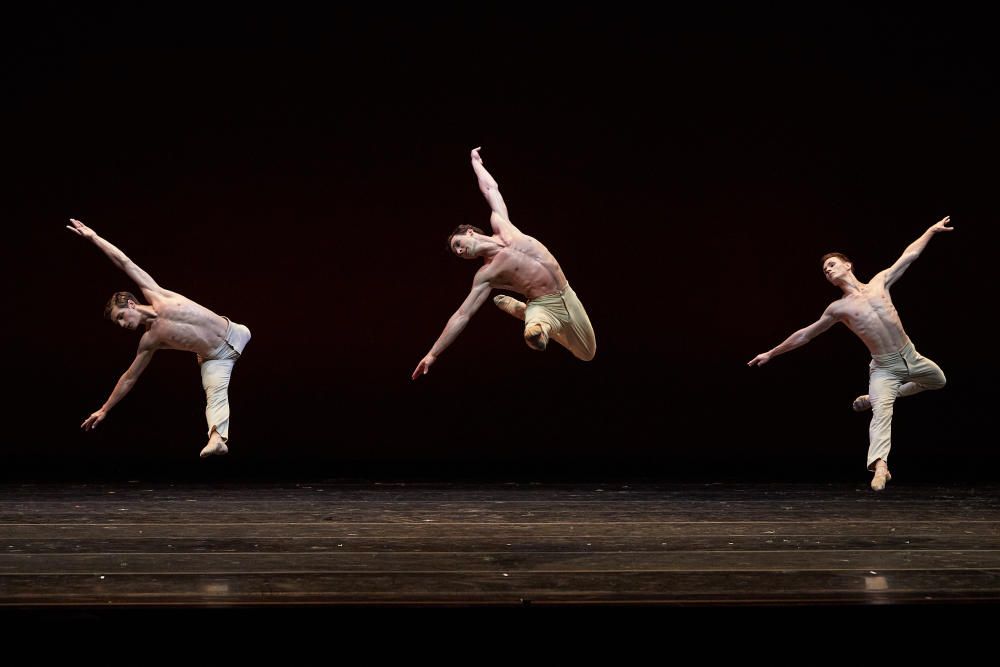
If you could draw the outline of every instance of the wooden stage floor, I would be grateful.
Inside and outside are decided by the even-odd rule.
[[[478,483],[329,482],[191,484],[133,483],[0,484],[0,609],[301,607],[321,605],[438,606],[654,605],[683,606],[914,605],[996,603],[1000,598],[1000,486],[911,486],[893,481],[881,496],[861,485],[835,484]]]

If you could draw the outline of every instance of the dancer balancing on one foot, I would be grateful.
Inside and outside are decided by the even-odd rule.
[[[893,265],[877,274],[865,285],[854,275],[852,263],[841,253],[830,253],[822,258],[822,267],[827,280],[841,289],[844,296],[829,305],[818,321],[796,332],[770,351],[757,355],[748,365],[763,365],[773,357],[802,346],[838,322],[842,322],[862,340],[871,353],[869,392],[855,399],[853,406],[855,411],[873,410],[869,429],[870,443],[867,460],[868,471],[874,471],[871,488],[880,492],[891,478],[887,465],[891,442],[891,423],[896,396],[909,396],[923,391],[942,388],[947,380],[937,364],[918,353],[906,333],[888,291],[921,253],[935,234],[954,230],[948,226],[951,217],[944,217],[911,243]]]

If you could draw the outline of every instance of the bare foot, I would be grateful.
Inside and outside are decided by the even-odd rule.
[[[534,323],[525,328],[524,335],[525,341],[530,348],[539,351],[545,351],[549,338],[549,326],[543,323]]]
[[[875,491],[881,491],[885,489],[886,482],[891,481],[892,477],[884,460],[879,459],[876,464],[875,473],[871,482],[871,488]]]
[[[523,321],[525,317],[526,304],[518,300],[506,295],[498,295],[494,297],[494,302],[496,306],[506,313]]]
[[[870,400],[869,395],[861,395],[854,400],[852,407],[855,412],[861,412],[866,411],[871,409],[871,404]]]
[[[214,432],[206,446],[201,450],[200,455],[201,458],[205,458],[212,455],[224,455],[228,453],[228,448],[223,439]]]

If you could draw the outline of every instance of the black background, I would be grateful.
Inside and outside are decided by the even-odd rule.
[[[759,369],[745,363],[817,317],[839,293],[821,277],[819,258],[831,249],[849,254],[862,281],[887,266],[928,226],[950,213],[956,232],[937,236],[892,293],[916,349],[943,366],[948,388],[897,402],[892,463],[896,479],[992,478],[998,458],[991,429],[995,404],[996,167],[1000,91],[990,24],[983,16],[833,8],[793,13],[756,9],[666,11],[662,17],[623,8],[541,10],[479,5],[465,11],[160,7],[22,11],[3,25],[3,275],[9,293],[2,338],[6,410],[0,469],[9,478],[346,476],[548,478],[621,475],[677,479],[856,479],[864,477],[868,417],[851,412],[849,403],[866,389],[868,351],[843,325]],[[475,267],[448,254],[445,237],[459,223],[488,227],[488,212],[468,163],[469,148],[481,145],[485,164],[499,182],[515,224],[550,247],[588,310],[598,337],[598,358],[586,365],[556,346],[541,355],[523,345],[519,324],[488,303],[427,376],[413,383],[409,375],[467,292]],[[92,435],[79,432],[80,421],[100,406],[133,356],[137,338],[100,319],[112,291],[135,288],[99,251],[63,228],[69,217],[78,217],[123,250],[162,284],[250,327],[255,336],[233,372],[230,457],[199,461],[205,430],[202,387],[193,355],[161,351],[134,390]]]

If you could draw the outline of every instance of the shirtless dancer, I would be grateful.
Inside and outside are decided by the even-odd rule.
[[[456,312],[452,315],[438,339],[413,372],[412,380],[427,373],[440,354],[451,344],[465,327],[471,316],[480,308],[494,288],[514,291],[526,297],[526,303],[505,295],[495,296],[494,303],[503,311],[525,322],[524,337],[528,347],[543,351],[551,339],[568,349],[575,357],[585,361],[593,360],[596,352],[596,343],[593,329],[583,306],[570,286],[556,259],[539,241],[521,232],[510,222],[507,209],[496,182],[486,170],[477,148],[471,151],[471,162],[481,191],[491,207],[492,237],[472,225],[460,225],[448,238],[449,249],[458,257],[469,260],[481,258],[485,261],[475,275],[470,293]]]
[[[77,220],[71,220],[72,226],[66,226],[76,234],[91,241],[100,249],[139,286],[150,305],[144,305],[130,292],[116,292],[105,307],[105,316],[120,327],[131,330],[144,329],[136,356],[130,367],[121,377],[104,405],[82,423],[83,430],[93,430],[106,416],[108,411],[130,391],[157,349],[176,349],[195,353],[201,369],[202,380],[207,399],[208,442],[201,451],[200,457],[226,454],[229,426],[228,387],[233,367],[251,336],[249,329],[215,313],[179,294],[160,287],[151,276],[131,261],[123,252]]]
[[[946,381],[944,374],[934,362],[918,354],[904,330],[889,293],[889,289],[921,253],[934,235],[941,232],[954,230],[948,226],[951,217],[944,217],[908,246],[899,259],[889,268],[875,275],[868,284],[861,283],[852,272],[852,263],[841,253],[831,253],[823,257],[823,270],[827,279],[843,291],[844,296],[829,305],[818,321],[796,332],[770,351],[757,355],[748,365],[763,365],[773,357],[802,346],[837,322],[842,322],[863,341],[871,353],[869,394],[857,397],[853,405],[855,411],[873,410],[869,433],[868,471],[874,470],[871,488],[880,492],[891,478],[887,465],[889,451],[893,405],[897,396],[909,396],[923,391],[942,388]]]

